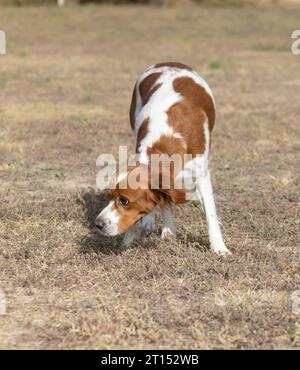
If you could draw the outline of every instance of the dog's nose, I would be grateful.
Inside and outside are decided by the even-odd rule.
[[[101,231],[104,227],[105,225],[105,221],[101,220],[96,220],[95,223],[96,227]]]

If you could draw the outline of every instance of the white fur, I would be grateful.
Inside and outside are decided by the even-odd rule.
[[[207,221],[208,225],[208,229],[210,245],[211,249],[215,252],[219,254],[230,254],[230,252],[227,248],[223,241],[222,235],[217,216],[215,204],[208,166],[209,145],[210,139],[208,126],[207,122],[204,126],[205,142],[205,151],[203,157],[198,159],[197,167],[198,167],[196,184],[196,188],[199,198],[203,203]]]
[[[197,184],[197,190],[200,198],[202,198],[208,225],[208,229],[210,245],[211,249],[215,252],[219,254],[231,254],[224,243],[221,232],[216,212],[216,209],[213,194],[209,170],[206,174],[203,178],[200,178]]]
[[[171,205],[167,204],[166,204],[164,208],[161,211],[161,213],[163,224],[161,236],[161,239],[164,239],[170,236],[176,237],[176,229],[175,225],[173,221]]]
[[[104,235],[111,235],[109,236],[117,235],[118,233],[119,222],[120,216],[115,206],[115,205],[114,201],[110,201],[107,207],[103,209],[97,218],[101,218],[102,220],[106,222],[107,225],[103,231]]]

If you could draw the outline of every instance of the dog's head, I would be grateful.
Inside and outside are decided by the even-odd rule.
[[[107,196],[109,200],[109,204],[101,212],[98,216],[95,221],[96,226],[102,234],[112,236],[121,234],[127,230],[155,208],[156,206],[163,207],[166,202],[171,202],[177,204],[185,202],[185,190],[175,189],[172,182],[169,189],[162,186],[162,176],[160,171],[156,177],[158,181],[153,181],[153,172],[149,166],[138,163],[137,165],[128,167],[127,171],[119,175],[114,185],[107,192]]]

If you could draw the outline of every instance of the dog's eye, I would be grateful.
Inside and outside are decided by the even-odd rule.
[[[126,197],[122,197],[119,199],[119,203],[123,206],[127,206],[129,203],[128,199],[124,198]]]

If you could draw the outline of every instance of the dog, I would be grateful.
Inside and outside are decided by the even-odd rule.
[[[154,230],[155,226],[155,211],[160,210],[163,224],[161,238],[176,237],[176,228],[173,221],[172,212],[173,205],[181,204],[191,199],[191,194],[197,198],[203,206],[207,221],[210,246],[211,250],[219,254],[225,255],[230,253],[223,240],[217,216],[208,164],[208,160],[211,143],[211,135],[215,122],[215,101],[211,90],[207,82],[191,68],[183,64],[175,62],[158,63],[148,68],[138,79],[134,87],[130,109],[130,124],[136,138],[136,149],[137,161],[135,165],[128,165],[125,171],[119,174],[112,188],[107,191],[109,203],[96,218],[95,225],[103,235],[118,235],[124,233],[123,246],[128,246],[136,239]],[[153,155],[164,155],[168,157],[176,155],[182,158],[187,155],[190,159],[177,168],[171,165],[167,178],[169,187],[163,187],[162,165],[154,166]],[[130,176],[138,171],[139,186],[133,187],[129,184]],[[184,179],[186,185],[190,180],[191,185],[180,188],[175,186],[177,179]],[[121,188],[120,184],[125,181],[126,185]],[[153,177],[157,177],[153,185]]]

